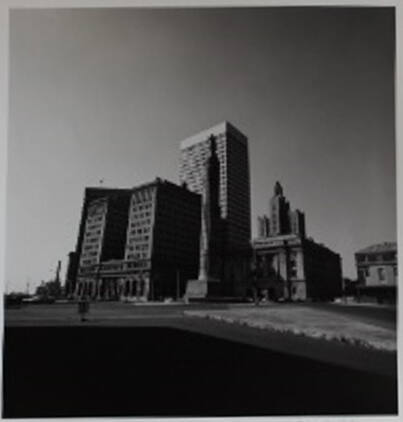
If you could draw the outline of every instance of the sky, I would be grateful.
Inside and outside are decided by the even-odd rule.
[[[344,277],[355,277],[354,252],[375,243],[396,240],[396,212],[394,66],[395,34],[393,9],[379,8],[266,8],[191,9],[60,9],[12,10],[10,16],[8,158],[6,218],[6,291],[25,290],[28,282],[32,292],[40,282],[54,277],[58,260],[62,261],[62,278],[64,282],[68,252],[75,249],[85,186],[99,186],[100,179],[107,187],[132,187],[159,177],[179,182],[179,141],[225,120],[230,121],[248,137],[251,178],[252,232],[256,236],[256,217],[266,212],[276,179],[280,181],[291,206],[305,211],[307,234],[342,255]]]

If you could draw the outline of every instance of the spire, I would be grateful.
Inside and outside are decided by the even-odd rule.
[[[277,196],[283,196],[283,189],[280,183],[277,181],[274,188],[274,195]]]
[[[60,283],[60,274],[61,266],[61,262],[59,259],[57,266],[55,280],[58,283]]]

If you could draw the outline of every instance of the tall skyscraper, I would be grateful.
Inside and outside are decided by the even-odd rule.
[[[181,142],[180,175],[180,182],[186,184],[190,190],[205,195],[206,175],[207,168],[206,163],[211,154],[210,141],[212,134],[215,138],[215,148],[219,163],[219,202],[222,224],[223,260],[222,280],[226,290],[221,293],[235,294],[240,292],[239,286],[244,283],[248,264],[246,259],[242,260],[239,256],[245,256],[250,250],[251,233],[250,184],[248,146],[247,137],[231,124],[226,121],[188,138]]]

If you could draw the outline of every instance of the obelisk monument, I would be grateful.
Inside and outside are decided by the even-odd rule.
[[[219,200],[220,188],[220,164],[217,154],[216,137],[212,134],[209,138],[209,143],[210,155],[206,161],[204,187],[202,198],[201,223],[200,248],[200,259],[198,280],[189,280],[187,288],[186,296],[195,298],[206,297],[208,293],[208,283],[218,283],[220,279],[220,273],[221,217]]]

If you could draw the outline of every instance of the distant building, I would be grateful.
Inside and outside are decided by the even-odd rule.
[[[35,295],[44,298],[48,298],[57,299],[62,296],[62,288],[60,280],[61,261],[59,259],[57,266],[56,272],[54,280],[51,280],[47,282],[43,281],[41,282],[40,286],[37,287],[35,291]]]
[[[145,300],[167,297],[183,296],[186,280],[198,276],[201,197],[186,188],[158,178],[156,180],[131,189],[129,198],[124,191],[122,197],[118,195],[94,200],[88,204],[75,296],[89,295],[92,299],[111,300],[134,298]]]
[[[181,142],[180,172],[180,183],[186,183],[190,190],[198,193],[204,196],[206,191],[207,171],[207,163],[212,153],[210,137],[215,137],[215,146],[214,150],[218,158],[219,174],[218,180],[219,210],[221,218],[222,250],[220,258],[221,266],[220,287],[215,293],[223,295],[239,295],[245,288],[245,282],[249,268],[251,231],[250,222],[251,213],[250,206],[250,186],[249,163],[247,137],[231,124],[227,122],[223,122]]]
[[[304,213],[298,210],[292,211],[288,202],[283,193],[283,189],[280,183],[276,182],[274,189],[274,194],[269,202],[269,206],[270,218],[265,215],[258,217],[258,237],[269,237],[288,234],[295,234],[305,238],[305,217]]]
[[[293,300],[328,300],[340,295],[342,288],[342,280],[341,259],[338,254],[306,237],[305,228],[305,215],[299,211],[291,211],[289,204],[284,196],[282,187],[278,181],[274,189],[274,194],[270,201],[270,219],[266,216],[258,217],[258,231],[259,237],[253,241],[254,259],[253,258],[255,283],[259,289],[266,291],[269,299],[274,300],[288,299]]]
[[[376,244],[362,249],[355,253],[355,258],[359,285],[364,286],[388,286],[397,284],[397,246],[396,242],[383,242],[385,243]]]

